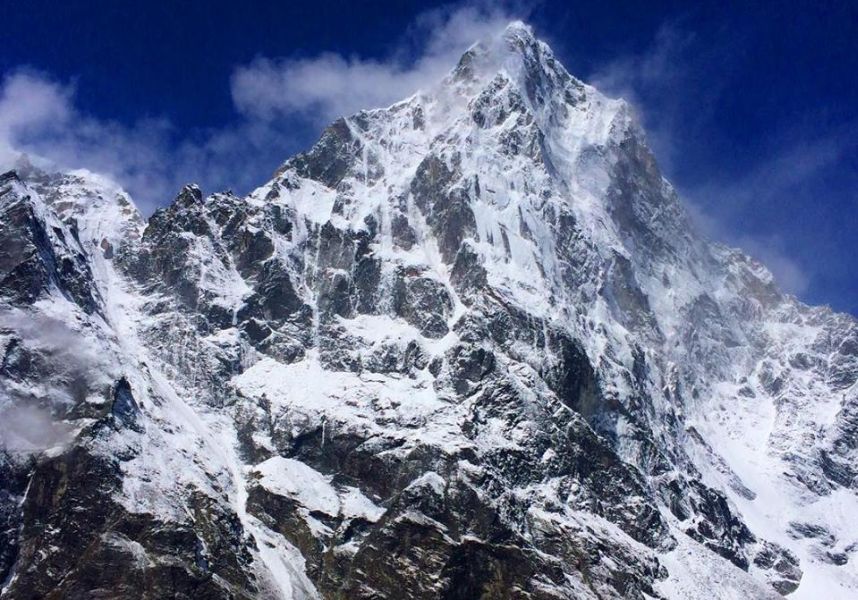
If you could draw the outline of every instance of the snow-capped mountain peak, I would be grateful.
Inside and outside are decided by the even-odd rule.
[[[741,253],[709,242],[694,230],[676,193],[660,172],[630,107],[573,78],[527,25],[518,22],[470,48],[442,81],[392,106],[360,112],[332,123],[312,148],[285,161],[272,179],[244,198],[186,187],[144,224],[125,193],[92,173],[20,174],[0,184],[0,224],[4,411],[38,410],[72,433],[41,453],[5,450],[0,468],[9,485],[0,511],[7,526],[0,561],[4,598],[44,592],[74,597],[95,586],[118,596],[154,595],[225,597],[393,597],[674,598],[812,596],[848,597],[857,587],[850,511],[855,502],[858,333],[854,319],[802,304],[780,293],[765,268]],[[92,357],[81,367],[53,339],[21,332],[57,329]]]

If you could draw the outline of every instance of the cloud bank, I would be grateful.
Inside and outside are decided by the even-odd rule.
[[[236,188],[245,192],[255,183],[262,183],[276,164],[276,159],[268,158],[265,165],[254,166],[259,157],[283,147],[282,133],[267,123],[244,119],[215,130],[195,132],[183,137],[167,118],[145,118],[129,125],[102,119],[84,113],[75,106],[76,87],[60,81],[45,73],[24,68],[6,74],[0,85],[0,166],[9,169],[21,153],[29,154],[34,163],[58,169],[85,168],[112,178],[128,190],[144,214],[168,203],[185,182],[199,182],[209,191]]]

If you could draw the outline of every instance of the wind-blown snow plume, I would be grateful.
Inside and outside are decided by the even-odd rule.
[[[796,233],[795,228],[772,217],[796,212],[821,201],[819,190],[834,169],[843,169],[846,158],[858,152],[858,122],[850,122],[826,125],[825,108],[800,120],[792,120],[757,140],[759,151],[746,153],[734,168],[717,170],[698,147],[723,148],[718,120],[724,118],[721,111],[725,99],[738,92],[730,71],[740,66],[741,56],[750,46],[743,31],[729,30],[730,44],[702,38],[681,19],[662,24],[649,46],[640,52],[618,56],[596,68],[588,79],[597,88],[609,94],[627,99],[634,105],[646,129],[648,140],[663,169],[682,193],[696,222],[711,238],[742,248],[767,264],[783,289],[802,296],[832,269],[832,260],[822,261],[809,240],[803,239],[803,244],[787,243],[786,236]],[[689,155],[704,157],[694,161]]]
[[[477,40],[486,39],[498,34],[512,18],[511,13],[486,5],[473,5],[451,10],[436,10],[419,15],[411,31],[385,59],[372,59],[328,53],[309,58],[275,58],[259,57],[250,64],[237,69],[231,79],[232,96],[237,108],[244,114],[264,119],[287,115],[311,116],[320,125],[365,108],[384,107],[440,80],[463,52]]]

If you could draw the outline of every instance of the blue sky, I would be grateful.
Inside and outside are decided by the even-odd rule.
[[[312,143],[323,125],[341,113],[392,102],[440,75],[474,39],[513,18],[527,20],[552,47],[574,75],[635,103],[660,163],[711,237],[742,247],[771,267],[783,287],[805,300],[858,314],[858,13],[856,2],[605,2],[525,2],[504,5],[396,1],[386,2],[176,2],[70,1],[6,2],[0,38],[0,162],[22,149],[62,165],[104,171],[122,181],[146,212],[169,201],[184,181],[198,181],[207,192],[230,188],[242,193],[265,181],[281,161]]]

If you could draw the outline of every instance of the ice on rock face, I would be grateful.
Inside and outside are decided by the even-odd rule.
[[[629,106],[575,79],[523,23],[516,23],[471,47],[443,80],[390,107],[363,111],[332,123],[314,147],[285,161],[271,180],[243,198],[188,187],[145,223],[121,188],[90,172],[48,174],[26,166],[0,180],[0,303],[15,319],[0,318],[0,370],[5,406],[33,405],[72,432],[72,439],[41,455],[0,452],[0,576],[3,598],[48,592],[73,597],[94,586],[116,596],[135,597],[148,583],[154,595],[258,598],[495,596],[557,598],[853,597],[858,587],[854,523],[858,405],[858,328],[853,318],[806,306],[779,291],[767,269],[741,253],[709,242],[694,230],[675,191],[662,175]],[[97,360],[74,360],[24,322],[63,323]],[[47,394],[60,394],[64,402],[44,403]]]

